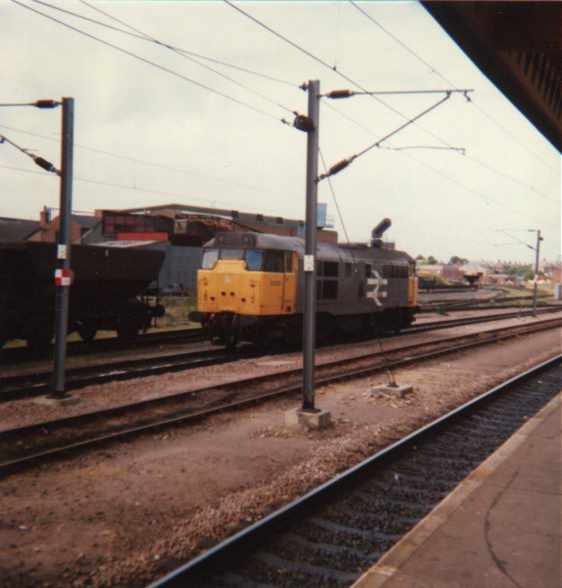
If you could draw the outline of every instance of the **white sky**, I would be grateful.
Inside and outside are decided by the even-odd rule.
[[[76,147],[74,210],[135,207],[173,202],[216,206],[304,219],[305,134],[62,27],[7,0],[0,0],[1,37],[0,104],[72,95],[76,101],[76,144],[144,161],[137,163]],[[452,254],[472,259],[505,259],[531,261],[534,253],[515,239],[533,243],[534,235],[525,229],[542,228],[544,256],[554,261],[560,254],[560,155],[462,53],[417,2],[372,2],[360,6],[459,88],[474,88],[472,104],[458,94],[382,146],[443,145],[424,128],[451,145],[466,148],[466,157],[454,151],[374,149],[332,179],[351,240],[368,240],[372,226],[387,215],[394,223],[385,236],[413,255],[424,254],[447,260]],[[224,73],[290,109],[306,112],[306,95],[295,86],[308,79],[320,79],[322,91],[353,87],[340,77],[270,34],[223,2],[106,2],[93,4],[162,41],[295,83],[294,88],[209,63]],[[346,2],[307,2],[243,2],[239,6],[368,88],[376,90],[442,89],[448,86],[428,68]],[[368,96],[329,103],[367,129],[368,133],[321,104],[320,145],[329,166],[355,153],[402,124],[405,120]],[[37,219],[41,206],[58,206],[58,178],[37,168],[29,158],[4,143],[0,145],[1,215]],[[293,118],[287,112],[166,49],[101,28],[27,0],[20,1],[275,116]],[[59,165],[60,111],[0,107],[0,133]],[[441,98],[435,95],[401,96],[383,97],[394,108],[411,118]],[[76,0],[52,0],[53,4],[105,22],[113,22]],[[319,200],[328,202],[329,212],[341,229],[326,181],[319,186]],[[511,133],[507,135],[477,109],[476,105]],[[45,135],[51,140],[24,134],[20,130]],[[112,187],[79,180],[118,184]],[[507,229],[511,237],[497,230]]]

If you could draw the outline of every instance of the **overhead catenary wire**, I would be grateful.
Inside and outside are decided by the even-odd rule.
[[[148,34],[118,19],[114,19],[133,30],[134,34],[129,31],[115,27],[80,14],[54,5],[43,0],[30,0],[36,3],[87,21],[133,37],[138,39],[145,40],[171,51],[183,58],[207,70],[212,72],[241,88],[282,109],[292,114],[293,110],[258,91],[202,62],[197,58],[185,51],[163,42]],[[103,11],[102,11],[109,18],[115,18]],[[90,6],[88,3],[81,0],[85,5]],[[93,9],[97,10],[93,5]]]
[[[456,151],[464,155],[466,154],[466,148],[456,147],[437,146],[429,145],[408,145],[410,146],[388,147],[381,147],[381,149],[396,151],[400,151],[416,149],[435,150],[447,150]]]
[[[347,242],[350,243],[350,239],[337,199],[334,188],[331,181],[331,177],[328,177],[328,184],[332,197],[339,219],[346,238]],[[319,153],[322,164],[325,172],[329,171],[328,170],[327,165],[321,149],[319,149]]]
[[[210,62],[264,79],[288,86],[294,88],[299,88],[296,83],[260,72],[245,67],[220,60],[189,50],[153,39],[152,42],[173,49],[178,52],[193,56]],[[142,33],[124,21],[106,12],[90,3],[83,0],[78,0],[83,4],[103,15],[135,31],[144,36],[144,33]]]
[[[544,199],[559,205],[559,201],[554,200],[542,192],[538,190],[533,186],[506,173],[496,169],[485,162],[478,159],[474,157],[469,155],[468,158],[486,169],[499,176],[507,179],[514,183],[532,191],[538,196]]]
[[[536,248],[528,243],[517,237],[512,235],[506,231],[505,230],[499,230],[507,236],[519,243],[524,245],[529,248],[533,250],[537,249]]]
[[[469,89],[445,88],[447,89],[397,90],[378,90],[356,91],[346,89],[336,90],[320,95],[323,97],[334,99],[342,99],[357,96],[399,95],[414,95],[437,94],[450,93],[448,94],[458,93],[462,93],[469,102],[472,99],[467,95],[475,91],[473,89]]]
[[[9,0],[19,6],[42,16],[65,27],[100,43],[146,64],[156,68],[182,80],[206,90],[213,94],[220,96],[228,100],[265,117],[275,120],[284,124],[288,124],[272,114],[252,105],[197,81],[176,71],[136,54],[115,44],[100,38],[92,34],[82,30],[70,24],[38,10],[17,0]]]
[[[169,196],[174,197],[185,198],[185,194],[174,192],[166,191],[133,185],[122,184],[89,178],[76,175],[73,181],[89,184],[138,192],[155,195]],[[47,174],[41,172],[4,164],[0,164],[0,168],[27,174],[38,175],[48,178]],[[218,203],[230,208],[233,208],[232,202],[228,202],[211,198],[190,197],[189,200],[193,200],[199,202],[203,202],[213,206]],[[271,209],[264,209],[260,207],[260,210],[267,210],[273,214],[277,214],[278,211]]]
[[[342,160],[334,165],[325,173],[319,176],[318,181],[322,180],[338,173],[347,167],[348,165],[374,148],[379,146],[385,141],[438,107],[450,98],[451,94],[447,92],[446,96],[417,115],[407,121],[402,125],[350,157]]]
[[[248,68],[221,60],[190,50],[157,40],[139,31],[124,21],[83,0],[79,0],[83,4],[105,16],[131,29],[131,31],[126,30],[57,6],[48,3],[42,0],[31,0],[37,3],[68,14],[92,23],[120,33],[164,47],[188,55],[248,74],[267,80],[295,88],[299,88],[296,83],[286,80]]]
[[[145,160],[138,158],[84,145],[79,143],[74,143],[74,147],[78,149],[110,157],[140,165],[153,167],[163,169],[174,172],[190,175],[198,175],[204,177],[208,176],[197,170],[187,169],[156,162]],[[215,182],[227,184],[230,186],[238,187],[262,193],[267,192],[273,194],[278,194],[261,187],[234,181],[230,179],[220,178],[213,174],[211,177]],[[39,138],[56,143],[60,143],[60,137],[54,137],[26,130],[11,126],[0,124],[0,128],[7,129],[14,132],[20,133]]]
[[[369,92],[366,88],[338,69],[336,69],[324,60],[288,38],[235,4],[230,0],[223,0],[223,2],[275,36],[311,58],[323,66],[344,79],[362,91]],[[371,95],[372,98],[397,115],[404,119],[409,117],[383,100],[375,95]],[[420,129],[432,136],[441,143],[447,146],[451,146],[448,142],[431,131],[420,126]]]
[[[442,80],[450,86],[457,87],[454,83],[445,76],[435,67],[393,33],[353,0],[348,0],[350,4],[384,33],[392,39],[407,52],[430,70],[430,72],[436,75]],[[484,116],[498,128],[511,138],[526,150],[548,169],[552,170],[551,166],[545,163],[542,157],[536,153],[520,140],[494,117],[490,115],[480,106],[473,100],[471,100],[472,105]]]
[[[475,195],[482,199],[486,204],[487,206],[496,205],[502,212],[505,216],[506,209],[529,221],[530,216],[528,211],[525,212],[511,206],[508,208],[506,204],[498,201],[489,195],[468,186],[459,181],[454,177],[415,157],[411,154],[404,152],[403,155],[432,171],[452,183],[460,187],[466,191]],[[543,223],[555,228],[555,225],[551,223]]]

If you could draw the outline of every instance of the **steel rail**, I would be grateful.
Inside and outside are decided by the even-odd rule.
[[[532,316],[532,309],[527,310],[517,311],[507,313],[500,313],[477,317],[467,317],[455,319],[436,321],[429,322],[417,325],[413,325],[403,330],[401,334],[408,334],[451,327],[468,325],[522,317],[528,316]],[[562,312],[562,305],[555,308],[541,309],[537,314],[548,314],[558,312]]]
[[[130,341],[124,341],[115,336],[105,339],[97,339],[91,342],[77,341],[68,343],[68,355],[92,354],[105,351],[124,350],[147,346],[188,341],[193,342],[206,340],[208,336],[205,329],[199,328],[153,332],[145,333]],[[22,363],[27,361],[40,359],[41,355],[33,353],[26,347],[0,348],[0,357],[5,364],[7,359],[13,362]],[[51,348],[42,355],[47,355],[51,353]]]
[[[300,392],[301,384],[299,379],[296,383],[283,386],[275,390],[241,400],[219,403],[211,402],[211,407],[190,413],[184,406],[182,413],[153,422],[99,435],[91,438],[0,463],[0,476],[12,473],[29,466],[43,463],[50,459],[61,457],[78,450],[89,448],[118,440],[124,440],[143,433],[152,433],[174,425],[195,422],[222,412],[241,409],[265,401]],[[556,319],[490,331],[455,337],[428,343],[419,343],[387,352],[371,352],[319,365],[317,369],[329,369],[367,358],[382,357],[390,353],[402,353],[425,347],[446,344],[447,347],[381,363],[317,378],[318,385],[325,385],[365,376],[391,368],[404,367],[413,363],[434,359],[441,356],[469,349],[512,337],[560,326],[562,319]],[[0,441],[12,438],[28,438],[31,434],[39,432],[51,432],[55,430],[95,421],[104,417],[118,417],[191,396],[235,386],[247,389],[248,385],[254,385],[294,375],[300,376],[302,370],[296,369],[232,382],[174,394],[75,416],[58,419],[0,431]],[[470,339],[462,344],[461,339]],[[485,340],[481,335],[488,335]]]
[[[452,422],[476,408],[508,391],[513,387],[540,373],[561,363],[562,355],[558,355],[507,380],[402,438],[355,465],[300,497],[225,540],[149,585],[148,588],[179,588],[188,585],[189,580],[199,577],[202,573],[212,570],[216,571],[220,566],[240,558],[252,547],[263,542],[264,538],[289,520],[293,519],[325,502],[362,478],[366,477],[375,468],[392,459],[399,454],[437,433]]]
[[[259,352],[246,350],[236,355],[221,350],[210,350],[146,357],[112,362],[67,369],[67,388],[71,390],[109,381],[123,380],[185,370],[212,365],[216,365],[237,359],[259,356]],[[51,370],[29,374],[20,374],[0,378],[0,403],[13,400],[33,397],[48,393],[50,389],[49,383]],[[402,336],[434,330],[521,317],[532,314],[531,310],[523,312],[501,313],[479,317],[467,317],[456,319],[434,321],[408,327],[397,334]],[[540,314],[555,312],[561,309],[543,309]]]
[[[144,377],[220,364],[243,358],[253,357],[256,353],[244,348],[233,352],[222,349],[208,349],[196,351],[123,360],[67,369],[67,390],[74,390],[95,384]],[[0,403],[18,399],[35,397],[48,393],[50,388],[51,371],[45,371],[28,374],[21,374],[0,378]]]

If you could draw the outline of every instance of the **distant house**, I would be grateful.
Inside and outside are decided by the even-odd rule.
[[[45,242],[57,242],[60,223],[60,216],[51,217],[50,208],[44,207],[40,213],[40,220],[36,229],[26,240]],[[72,214],[70,228],[70,239],[71,243],[81,243],[85,237],[100,221],[94,215],[76,214]]]
[[[39,222],[31,220],[5,217],[0,217],[0,242],[13,242],[24,241],[28,239],[30,235],[34,233],[39,228]]]
[[[513,284],[515,281],[513,276],[507,274],[501,273],[491,273],[487,275],[487,283],[497,285]]]

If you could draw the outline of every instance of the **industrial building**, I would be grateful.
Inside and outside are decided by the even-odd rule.
[[[76,244],[99,245],[118,247],[140,247],[164,251],[166,255],[160,273],[157,286],[160,291],[166,293],[184,292],[191,294],[195,292],[197,270],[200,266],[203,244],[212,239],[217,232],[230,232],[249,231],[287,236],[304,236],[304,221],[262,214],[173,203],[132,209],[108,210],[97,210],[92,214],[73,214],[71,220],[71,242]],[[59,218],[50,208],[42,207],[39,221],[26,221],[18,219],[0,219],[0,241],[19,241],[26,240],[48,242],[55,242],[58,236]],[[326,204],[318,203],[318,240],[337,243],[337,232],[330,229]]]

